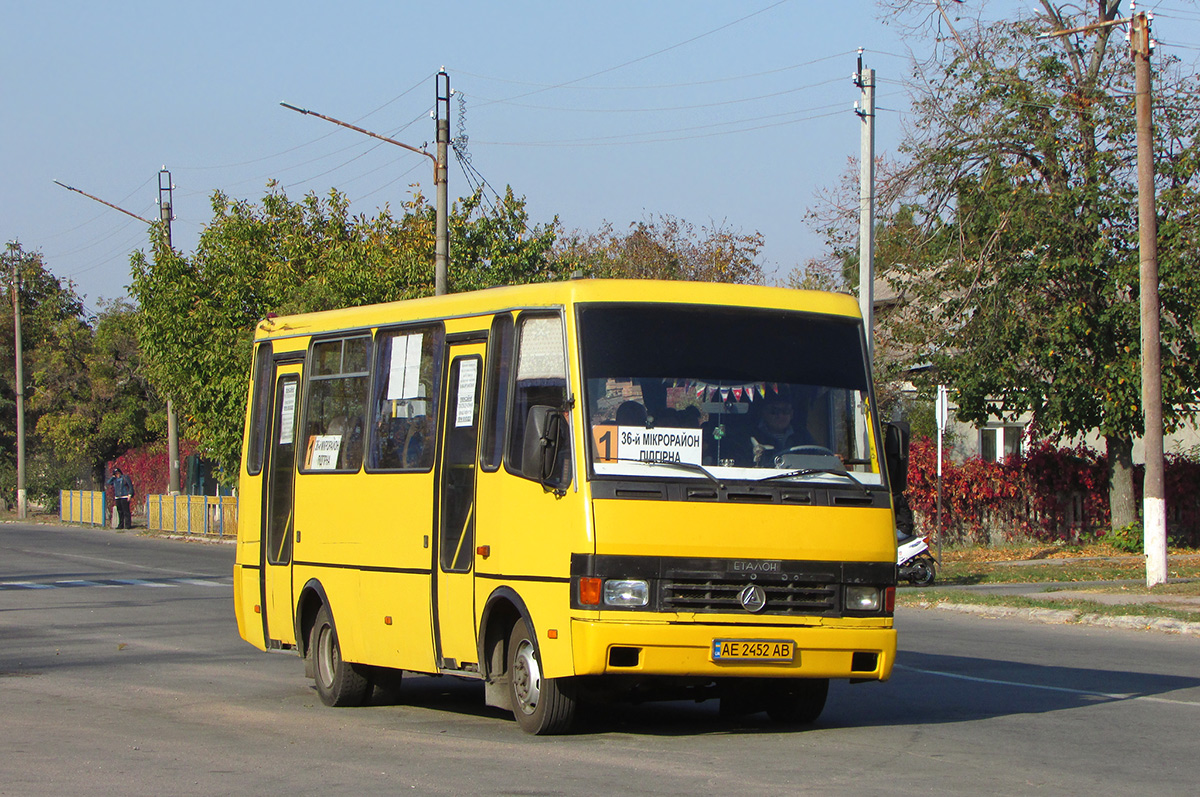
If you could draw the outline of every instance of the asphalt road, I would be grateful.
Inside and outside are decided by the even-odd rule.
[[[185,794],[306,793],[723,795],[949,793],[1032,794],[1193,794],[1200,783],[1200,639],[1167,634],[1039,624],[920,610],[898,612],[902,651],[896,673],[888,684],[834,684],[825,713],[813,729],[783,732],[762,717],[722,721],[713,703],[666,703],[591,709],[572,736],[539,738],[522,735],[508,715],[484,707],[479,685],[452,679],[406,678],[402,704],[331,710],[320,704],[295,655],[259,653],[239,639],[231,609],[233,546],[153,539],[101,529],[0,524],[0,794]]]

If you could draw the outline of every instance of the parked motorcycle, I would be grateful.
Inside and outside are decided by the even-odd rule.
[[[897,530],[897,550],[898,578],[909,582],[914,585],[923,587],[933,585],[936,573],[935,562],[930,552],[926,538],[906,534]]]

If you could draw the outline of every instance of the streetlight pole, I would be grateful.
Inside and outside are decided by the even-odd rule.
[[[177,417],[173,405],[173,401],[168,397],[166,403],[168,430],[169,475],[168,492],[173,495],[179,495],[181,491]],[[172,200],[173,190],[169,171],[164,166],[159,173],[159,195],[160,219],[165,225],[168,247],[173,249],[170,223],[174,217]],[[56,184],[68,190],[78,193],[149,225],[153,222],[103,199],[54,179]]]
[[[437,143],[436,174],[435,176],[437,205],[435,255],[435,295],[444,295],[448,290],[447,280],[449,239],[448,228],[448,159],[450,100],[451,94],[449,77],[443,68],[437,75],[436,107]]]
[[[435,113],[437,128],[437,157],[428,152],[335,118],[311,110],[298,107],[285,102],[279,102],[281,106],[304,115],[312,115],[338,125],[430,158],[434,165],[436,205],[435,240],[435,295],[442,295],[448,292],[447,276],[449,244],[448,221],[448,170],[449,120],[451,92],[448,75],[443,68],[437,75],[437,109]]]
[[[169,462],[168,477],[168,493],[173,496],[181,494],[180,468],[177,418],[171,397],[167,397],[168,451]],[[171,230],[171,222],[173,218],[173,186],[170,173],[164,166],[159,173],[159,196],[160,218],[165,226],[168,248],[173,249]]]

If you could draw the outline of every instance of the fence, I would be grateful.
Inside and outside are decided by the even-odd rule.
[[[60,519],[65,522],[79,523],[104,526],[108,524],[107,519],[111,510],[108,505],[104,491],[79,490],[60,490]]]
[[[237,535],[237,498],[228,496],[152,495],[146,498],[147,529],[218,538]]]

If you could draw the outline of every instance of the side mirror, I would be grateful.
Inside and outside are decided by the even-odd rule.
[[[540,483],[548,489],[561,490],[569,483],[569,469],[563,467],[563,463],[569,459],[570,436],[565,416],[560,409],[544,405],[536,405],[530,408],[524,434],[521,469],[523,476]]]
[[[892,422],[884,425],[884,450],[890,490],[892,494],[897,495],[903,493],[907,486],[907,477],[909,458],[909,447],[911,432],[908,422]]]

